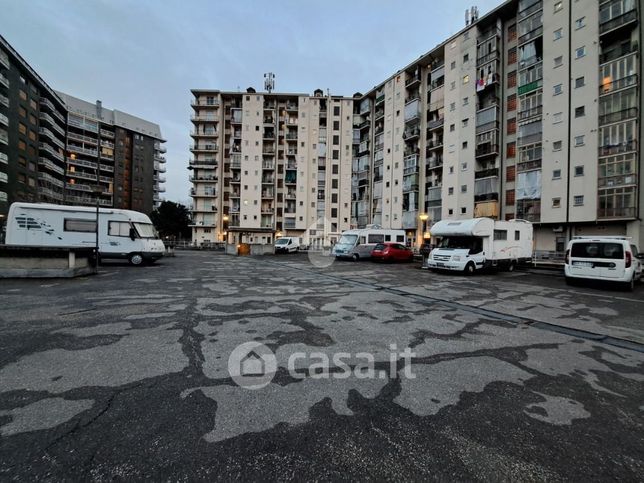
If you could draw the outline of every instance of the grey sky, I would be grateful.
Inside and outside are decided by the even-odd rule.
[[[312,93],[315,88],[329,89],[332,94],[351,95],[358,90],[363,93],[464,26],[464,9],[476,3],[482,16],[502,0],[403,1],[365,0],[204,1],[152,0],[0,0],[0,32],[52,87],[89,101],[101,99],[106,107],[119,109],[159,124],[167,142],[167,168],[166,199],[188,203],[188,173],[191,88],[245,89],[250,86],[262,89],[264,71],[276,72],[276,91]]]

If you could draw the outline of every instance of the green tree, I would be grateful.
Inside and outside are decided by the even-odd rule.
[[[190,239],[192,231],[190,227],[191,219],[189,209],[184,205],[170,201],[163,201],[149,216],[162,238],[169,237],[175,239]]]

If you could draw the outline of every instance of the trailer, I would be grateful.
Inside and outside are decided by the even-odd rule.
[[[392,229],[384,229],[378,225],[370,225],[363,229],[354,229],[344,231],[332,250],[332,254],[337,258],[350,258],[356,261],[360,259],[365,259],[370,258],[371,253],[377,244],[387,242],[397,242],[406,245],[407,238],[404,230]]]
[[[471,274],[478,270],[489,268],[504,268],[511,271],[520,264],[527,264],[531,261],[533,252],[533,228],[530,222],[523,220],[497,221],[490,218],[474,218],[459,220],[442,220],[436,223],[430,230],[432,238],[436,237],[440,239],[437,247],[432,250],[427,261],[426,266],[431,269],[461,271]]]
[[[10,206],[7,222],[6,245],[50,247],[96,247],[97,209],[90,207],[15,202]],[[98,208],[98,254],[100,259],[126,259],[133,265],[140,265],[146,262],[153,262],[163,256],[165,248],[148,216],[136,211],[107,208]]]

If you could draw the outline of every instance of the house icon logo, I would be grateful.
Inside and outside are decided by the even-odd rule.
[[[231,352],[228,362],[228,370],[231,377],[238,386],[250,389],[259,389],[269,384],[272,380],[277,369],[277,362],[274,354],[269,348],[258,342],[248,342],[239,345]]]

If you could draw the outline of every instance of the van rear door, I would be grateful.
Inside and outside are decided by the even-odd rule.
[[[570,264],[572,275],[582,277],[609,278],[620,278],[624,276],[625,270],[624,251],[622,243],[616,242],[605,242],[588,240],[590,241],[577,241],[573,243],[570,255]]]

